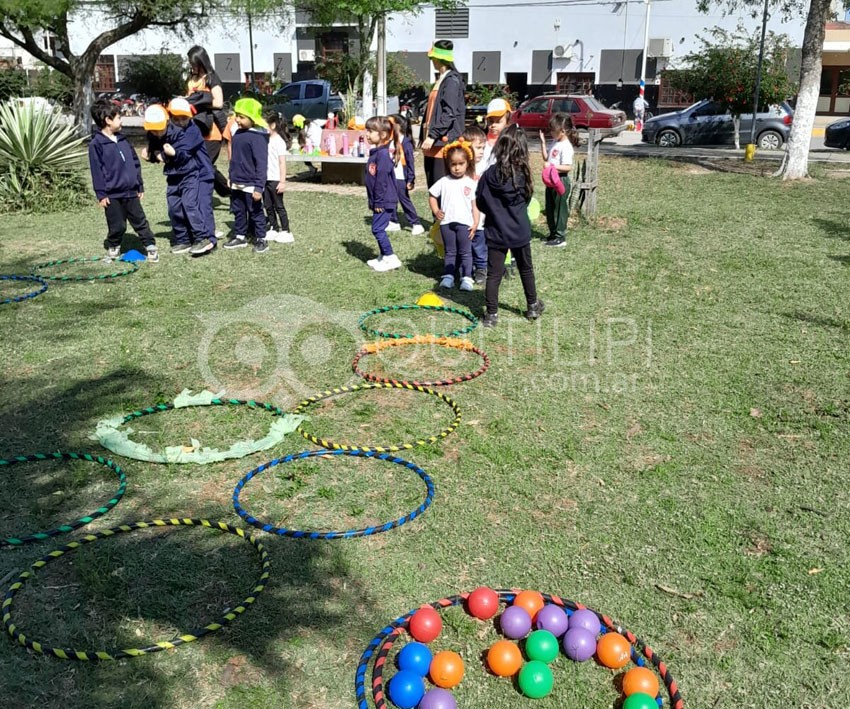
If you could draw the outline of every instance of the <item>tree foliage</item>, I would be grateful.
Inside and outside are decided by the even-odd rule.
[[[183,95],[186,89],[184,60],[179,54],[159,54],[142,56],[129,60],[125,72],[126,81],[135,91],[143,94],[148,97],[157,98],[165,102],[175,96]]]

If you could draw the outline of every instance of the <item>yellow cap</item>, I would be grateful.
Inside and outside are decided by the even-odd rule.
[[[432,292],[427,292],[420,297],[416,302],[416,305],[425,306],[444,306],[444,301],[438,296]]]
[[[168,117],[165,107],[159,104],[154,104],[146,107],[144,114],[144,127],[145,131],[162,130],[166,128]]]

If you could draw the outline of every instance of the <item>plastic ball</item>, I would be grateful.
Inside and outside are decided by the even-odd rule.
[[[507,638],[518,639],[525,637],[529,632],[531,628],[531,618],[525,609],[517,606],[510,606],[503,611],[500,620],[500,626],[503,633]]]
[[[388,684],[388,691],[389,697],[393,704],[402,709],[411,709],[419,703],[425,692],[425,687],[423,678],[414,672],[406,671],[399,671],[390,680]]]
[[[562,641],[563,648],[567,656],[571,659],[578,662],[583,662],[591,658],[595,653],[597,648],[596,637],[586,629],[578,627],[568,630]]]
[[[628,696],[638,693],[643,693],[652,696],[657,696],[659,689],[659,683],[657,677],[652,671],[645,667],[635,667],[626,672],[623,676],[623,693]]]
[[[640,692],[631,695],[626,698],[623,704],[623,709],[658,709],[658,705],[654,697],[648,694]]]
[[[619,669],[625,666],[630,660],[630,654],[631,646],[624,636],[614,632],[608,632],[599,639],[596,650],[597,656],[601,664],[612,669]]]
[[[543,698],[551,692],[553,685],[553,678],[552,673],[548,665],[539,661],[530,661],[523,666],[519,673],[518,680],[519,687],[522,693],[531,698]]]
[[[499,608],[499,597],[497,593],[488,587],[479,587],[470,593],[467,599],[467,608],[469,613],[476,618],[483,620],[487,620],[495,616]]]
[[[517,594],[512,605],[523,608],[526,610],[532,621],[536,619],[537,614],[544,606],[544,600],[542,595],[538,591],[524,590]]]
[[[425,693],[419,705],[419,709],[457,709],[457,703],[452,693],[445,689],[441,688],[433,688]]]
[[[536,630],[529,635],[525,643],[525,650],[527,655],[530,660],[537,660],[546,663],[552,662],[559,656],[559,646],[557,638],[550,632],[546,630]]]
[[[488,651],[487,658],[487,662],[490,669],[495,675],[502,677],[513,676],[519,670],[523,663],[522,655],[518,646],[514,643],[508,640],[499,640],[492,645]]]
[[[429,606],[423,606],[414,613],[410,619],[408,625],[408,629],[411,635],[418,641],[425,643],[431,642],[438,637],[442,629],[442,621],[438,612]]]
[[[404,670],[411,671],[424,678],[428,673],[433,655],[429,648],[421,642],[412,642],[405,645],[399,652],[397,656],[397,665],[400,670]]]
[[[450,651],[441,651],[434,655],[429,670],[430,677],[432,682],[439,687],[446,688],[451,688],[459,684],[463,677],[464,673],[464,664],[462,658],[456,652]]]
[[[585,609],[578,609],[569,617],[569,628],[583,628],[589,631],[596,637],[599,633],[601,629],[601,623],[597,615],[592,611]]]
[[[536,628],[549,631],[557,638],[562,636],[567,631],[569,620],[564,610],[558,606],[553,604],[547,604],[538,613],[535,622]]]

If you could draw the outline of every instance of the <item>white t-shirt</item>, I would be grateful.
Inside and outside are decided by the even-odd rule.
[[[572,165],[573,161],[574,149],[572,144],[566,137],[565,139],[554,143],[549,152],[547,160],[547,165]]]
[[[472,178],[465,176],[461,178],[456,178],[449,176],[444,176],[430,188],[429,193],[440,200],[440,207],[445,215],[441,223],[448,224],[454,222],[470,226],[474,223],[472,207],[475,200],[476,184]]]
[[[314,119],[306,128],[306,138],[312,142],[313,149],[323,149],[322,142],[322,129]]]
[[[268,152],[267,181],[280,182],[281,178],[279,161],[281,157],[285,156],[287,153],[286,143],[280,135],[276,133],[270,134]]]
[[[633,111],[637,113],[644,111],[646,107],[646,100],[639,95],[637,96],[633,103]]]
[[[403,181],[405,180],[404,169],[404,163],[401,155],[398,162],[394,167],[394,171],[395,179]],[[395,145],[392,141],[389,146],[389,151],[391,158],[395,159]]]

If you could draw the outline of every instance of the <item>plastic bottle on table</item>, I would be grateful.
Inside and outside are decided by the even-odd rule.
[[[347,134],[343,133],[341,141],[341,151],[343,156],[348,157],[350,154],[349,139]]]
[[[363,158],[366,154],[364,136],[360,136],[358,142],[358,156]]]
[[[308,155],[312,154],[313,150],[313,146],[311,138],[307,138],[305,142],[305,153]]]
[[[336,136],[332,134],[328,138],[328,152],[329,156],[333,157],[337,157],[337,147]]]

